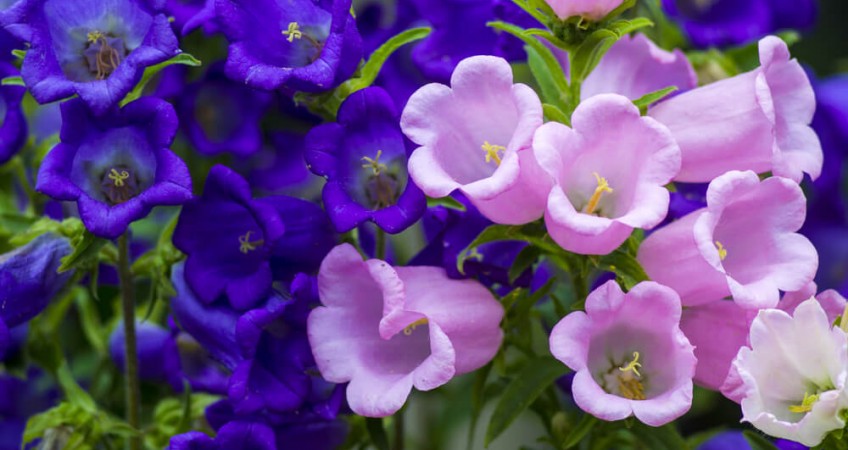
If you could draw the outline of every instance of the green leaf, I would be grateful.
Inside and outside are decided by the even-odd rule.
[[[486,431],[485,440],[486,447],[495,439],[550,386],[558,378],[567,373],[568,369],[560,362],[550,357],[541,357],[527,362],[521,371],[507,386],[497,404]]]
[[[427,208],[439,207],[440,206],[445,208],[459,211],[464,212],[466,211],[466,206],[452,197],[446,196],[447,197],[435,198],[427,197]]]
[[[100,319],[98,311],[92,301],[93,298],[85,295],[75,295],[75,303],[83,333],[94,350],[100,355],[106,356],[106,343],[108,339],[108,335]]]
[[[553,79],[554,73],[550,71],[545,60],[536,49],[526,44],[525,48],[528,58],[528,65],[541,91],[541,97],[543,101],[555,108],[559,109],[564,107],[563,94],[556,80]]]
[[[545,1],[539,0],[512,0],[514,4],[522,9],[542,24],[547,26],[552,20],[556,20],[556,16],[551,7]]]
[[[543,111],[545,116],[548,121],[553,121],[565,124],[570,126],[570,120],[567,116],[561,109],[554,105],[546,103],[543,103]]]
[[[571,57],[571,81],[581,83],[595,68],[612,45],[616,43],[621,36],[617,33],[608,29],[598,29],[588,36],[586,40],[580,45]]]
[[[540,248],[545,253],[562,255],[564,252],[550,237],[547,233],[543,224],[538,222],[528,224],[519,226],[501,225],[491,225],[481,232],[459,255],[457,262],[457,268],[462,274],[465,260],[475,257],[472,250],[481,245],[492,242],[503,241],[523,241]]]
[[[650,427],[638,422],[629,430],[647,447],[653,450],[687,450],[689,447],[685,439],[682,437],[672,423],[661,427]]]
[[[777,450],[777,448],[771,441],[766,438],[760,433],[749,430],[743,431],[743,436],[750,446],[752,450]]]
[[[563,449],[569,449],[575,446],[582,441],[584,437],[588,434],[599,421],[595,417],[590,414],[584,414],[577,426],[569,433],[562,446]]]
[[[611,253],[600,258],[598,268],[609,271],[614,272],[626,290],[630,290],[632,287],[641,282],[649,279],[647,275],[636,258],[622,249],[628,244],[626,242],[624,246]]]
[[[514,283],[516,279],[522,275],[526,270],[531,269],[542,253],[541,250],[533,246],[528,246],[523,248],[516,257],[508,271],[508,275],[510,284]]]
[[[654,23],[649,19],[643,17],[639,17],[628,20],[619,20],[608,25],[608,28],[617,33],[620,37],[645,27],[653,27]]]
[[[295,96],[295,102],[306,104],[310,110],[329,120],[335,119],[341,104],[353,93],[372,85],[388,58],[396,51],[404,45],[423,39],[431,33],[432,29],[428,27],[417,27],[402,32],[387,41],[371,54],[370,58],[360,67],[357,76],[343,83],[329,93],[314,95],[302,92],[298,92]]]
[[[379,418],[366,418],[366,425],[372,444],[379,450],[389,450],[388,439],[383,424],[383,420]]]
[[[548,70],[544,77],[552,83],[554,88],[562,93],[568,92],[568,82],[562,67],[560,63],[553,54],[551,50],[547,47],[533,35],[528,34],[521,28],[511,24],[499,21],[494,21],[486,24],[490,27],[509,33],[522,41],[536,52],[536,56],[540,57],[543,67]],[[536,77],[536,72],[542,69],[538,69],[533,73]],[[561,103],[561,100],[555,103]]]
[[[16,57],[18,59],[22,60],[25,58],[26,52],[27,51],[19,49],[15,49],[11,51],[12,55]]]
[[[82,234],[72,240],[73,252],[69,255],[61,259],[62,263],[58,269],[59,273],[78,268],[97,261],[100,250],[110,241],[97,237],[86,229]]]
[[[649,106],[661,100],[672,93],[678,90],[678,86],[671,86],[646,94],[632,102],[640,109],[640,111],[643,115],[646,113]]]
[[[471,393],[471,420],[468,432],[467,448],[473,448],[474,438],[480,414],[485,402],[484,390],[485,392],[486,382],[494,364],[490,363],[476,371]]]
[[[135,86],[133,90],[127,94],[125,98],[120,103],[121,107],[141,97],[146,86],[160,71],[169,66],[177,64],[186,65],[194,67],[202,66],[202,62],[190,54],[186,53],[181,53],[168,60],[153,66],[146,68],[139,83]]]
[[[18,76],[12,76],[4,78],[0,82],[3,86],[21,86],[25,87],[26,86],[22,79],[22,77]]]

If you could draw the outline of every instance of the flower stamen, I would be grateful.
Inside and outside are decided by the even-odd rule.
[[[719,256],[721,261],[724,261],[728,255],[728,252],[721,242],[717,241],[716,240],[715,245],[718,251]]]
[[[587,214],[594,214],[597,208],[603,194],[606,193],[612,194],[614,191],[610,186],[606,178],[601,177],[597,172],[593,172],[594,177],[596,178],[597,186],[583,212]]]
[[[378,150],[376,155],[373,159],[369,157],[362,157],[361,159],[368,163],[362,165],[363,168],[372,170],[374,176],[379,176],[382,170],[387,170],[387,166],[379,162],[379,160],[382,154],[382,150]]]
[[[112,47],[108,42],[105,34],[99,31],[90,31],[87,35],[87,39],[89,46],[99,44],[100,47],[96,51],[94,62],[96,72],[95,76],[97,80],[102,80],[111,75],[121,62],[121,56],[116,48]]]
[[[129,178],[129,173],[125,169],[119,172],[113,167],[107,177],[112,181],[115,187],[125,187],[125,180]]]
[[[635,351],[633,353],[633,360],[624,366],[618,369],[623,372],[628,372],[632,371],[637,377],[642,377],[638,370],[642,365],[642,364],[638,362],[640,356],[639,352]]]
[[[624,397],[633,400],[645,400],[644,386],[640,380],[641,375],[638,369],[642,366],[638,361],[640,356],[639,352],[633,351],[633,360],[624,366],[618,368],[623,373],[618,375],[618,392]]]
[[[485,154],[485,159],[486,163],[493,161],[499,166],[501,164],[502,160],[499,153],[507,151],[504,146],[494,145],[490,144],[488,141],[484,141],[484,143],[481,147]]]
[[[253,251],[264,244],[264,240],[251,241],[250,238],[252,231],[248,231],[248,232],[238,238],[240,245],[239,249],[242,254],[247,254],[251,251]]]
[[[790,405],[788,408],[790,412],[797,413],[806,413],[811,411],[814,404],[819,398],[819,394],[813,394],[811,395],[805,392],[804,397],[800,405]]]
[[[404,328],[403,333],[403,334],[408,336],[411,335],[414,330],[419,326],[424,325],[428,323],[428,319],[426,318],[422,318],[412,323]]]
[[[303,34],[299,27],[299,24],[296,22],[289,22],[287,30],[282,31],[282,34],[287,37],[288,42],[292,42],[296,39],[301,39],[303,36]]]

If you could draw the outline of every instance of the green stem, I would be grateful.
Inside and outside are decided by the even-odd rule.
[[[138,368],[137,347],[135,327],[135,309],[134,290],[132,274],[130,270],[129,239],[129,230],[119,238],[119,253],[118,264],[125,336],[125,354],[126,362],[125,366],[126,380],[126,416],[128,424],[134,429],[140,431],[140,388]],[[141,450],[141,434],[129,438],[129,450]]]
[[[386,254],[386,235],[385,231],[378,227],[376,233],[375,258],[378,259],[385,260]]]
[[[400,409],[394,416],[394,435],[393,450],[404,450],[404,409]]]

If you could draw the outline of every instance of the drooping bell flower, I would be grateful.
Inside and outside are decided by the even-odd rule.
[[[682,167],[675,181],[694,182],[708,182],[729,170],[752,170],[759,173],[769,172],[800,182],[806,172],[814,181],[822,171],[822,150],[818,138],[810,126],[815,108],[815,97],[806,73],[797,61],[791,59],[786,43],[773,35],[759,41],[760,67],[752,71],[697,88],[655,105],[648,114],[667,126],[680,146],[682,157]]]
[[[624,36],[610,48],[593,71],[586,77],[581,86],[581,99],[587,99],[597,94],[610,93],[622,95],[632,100],[636,100],[645,95],[672,86],[679,88],[673,95],[681,94],[697,87],[698,81],[697,76],[691,64],[684,53],[678,49],[671,52],[661,49],[643,34],[638,33],[631,36]]]
[[[159,382],[166,382],[175,390],[182,390],[182,374],[180,366],[180,356],[174,332],[149,322],[136,322],[137,355],[139,363],[139,378],[144,381]],[[125,369],[126,353],[124,345],[125,337],[125,328],[122,321],[113,331],[108,342],[109,354],[112,360],[121,371]]]
[[[351,0],[217,0],[215,5],[218,23],[230,42],[225,71],[228,76],[237,81],[259,89],[272,90],[282,88],[310,92],[328,91],[350,77],[357,68],[362,56],[362,43],[354,19],[350,13]]]
[[[685,306],[694,306],[730,296],[744,308],[755,309],[775,307],[780,297],[780,291],[789,292],[800,290],[813,280],[818,264],[817,252],[807,238],[797,233],[805,218],[806,200],[800,187],[791,180],[780,177],[772,177],[761,181],[755,172],[730,171],[711,182],[707,192],[707,206],[653,233],[640,246],[638,259],[651,279],[671,287],[679,293]]]
[[[223,153],[230,153],[239,157],[247,157],[259,151],[262,144],[263,136],[260,127],[262,119],[271,102],[271,93],[250,88],[227,78],[224,74],[222,64],[212,65],[203,78],[186,86],[177,98],[176,107],[180,119],[180,123],[193,147],[202,154],[211,156]]]
[[[215,11],[215,0],[166,0],[165,8],[174,20],[173,24],[176,30],[185,36],[197,28],[201,28],[206,35],[212,35],[218,31],[218,26]]]
[[[39,103],[47,103],[63,99],[76,94],[99,116],[117,104],[139,82],[146,67],[163,62],[179,53],[178,42],[162,9],[162,2],[155,0],[23,0],[24,13],[19,19],[31,29],[30,36],[20,36],[30,43],[21,71],[24,82]]]
[[[364,261],[352,246],[344,244],[335,248],[323,262],[318,277],[319,296],[323,305],[311,311],[308,321],[308,336],[317,365],[325,380],[337,383],[351,382],[347,388],[347,399],[351,409],[358,414],[371,417],[383,417],[393,414],[403,406],[413,386],[420,390],[430,390],[445,384],[455,376],[481,367],[493,358],[503,338],[499,325],[504,310],[486,288],[474,280],[450,280],[442,269],[431,267],[393,267],[381,259]]]
[[[407,175],[407,157],[412,148],[398,126],[399,115],[391,97],[382,88],[372,87],[355,92],[343,103],[339,111],[337,122],[324,124],[312,129],[307,136],[305,158],[310,171],[327,179],[323,192],[324,206],[338,232],[346,232],[367,221],[372,221],[388,233],[399,233],[418,221],[426,208],[426,197]]]
[[[0,87],[0,165],[4,164],[9,160],[23,147],[28,135],[28,128],[21,104],[26,89],[20,86],[6,85]],[[0,62],[0,77],[4,78],[17,75],[17,69],[9,63]]]
[[[577,405],[586,412],[606,421],[622,420],[632,415],[644,423],[653,426],[661,426],[683,415],[691,406],[696,359],[693,353],[693,347],[679,328],[681,313],[680,299],[672,289],[653,282],[641,282],[625,294],[615,281],[609,281],[589,294],[586,301],[586,312],[574,312],[563,318],[554,328],[549,338],[552,355],[576,372],[572,386],[572,395]]]
[[[546,197],[552,182],[535,161],[531,146],[532,135],[542,123],[541,103],[535,92],[524,84],[513,84],[512,69],[506,60],[489,56],[475,56],[461,61],[453,73],[450,87],[436,83],[423,86],[409,100],[401,118],[402,131],[420,147],[413,151],[409,163],[409,173],[414,182],[430,197],[442,198],[459,189],[489,220],[504,224],[523,224],[542,217]]]
[[[697,450],[753,450],[742,430],[729,430],[718,433],[697,447]],[[777,450],[808,450],[808,447],[802,445],[796,442],[782,439],[775,439],[772,443]]]
[[[566,250],[583,254],[607,254],[622,244],[635,228],[651,229],[665,218],[669,203],[669,192],[664,186],[676,175],[680,165],[680,151],[667,129],[652,118],[641,117],[638,109],[625,97],[614,94],[603,94],[591,98],[581,103],[572,115],[572,128],[556,122],[546,123],[536,133],[533,143],[536,159],[555,182],[548,196],[545,220],[548,232],[555,241]]]
[[[694,46],[702,48],[713,46],[724,46],[741,44],[787,28],[806,29],[815,23],[817,10],[817,2],[813,0],[795,0],[791,1],[769,0],[713,0],[709,1],[689,0],[662,0],[663,8],[670,17],[680,23]]]
[[[743,420],[769,435],[792,440],[811,447],[819,444],[830,431],[840,430],[846,426],[843,412],[848,406],[848,395],[845,390],[848,379],[848,349],[845,332],[838,327],[833,327],[821,305],[813,298],[800,304],[791,315],[777,309],[762,310],[754,320],[750,332],[750,347],[743,347],[734,361],[727,381],[721,390],[724,394],[742,405]]]
[[[623,0],[545,0],[555,13],[561,19],[566,19],[570,17],[579,16],[589,20],[596,21],[602,19],[608,14],[623,3]]]
[[[155,205],[180,205],[192,197],[190,174],[184,162],[168,149],[172,142],[177,126],[176,114],[169,103],[155,97],[144,97],[104,116],[96,116],[87,108],[82,100],[75,99],[62,103],[62,117],[61,142],[48,153],[38,173],[36,189],[57,200],[77,202],[80,216],[87,229],[97,236],[110,239],[117,238],[126,231],[130,223],[146,216]]]
[[[266,298],[270,291],[272,280],[272,274],[269,261],[272,247],[284,234],[284,224],[274,206],[252,198],[249,184],[240,176],[225,166],[217,165],[210,170],[202,196],[184,206],[174,232],[173,239],[174,245],[187,255],[185,270],[186,281],[202,302],[209,305],[225,294],[230,304],[238,310],[247,310]]]
[[[53,407],[59,402],[60,396],[58,390],[50,381],[49,376],[41,370],[31,366],[21,378],[4,372],[0,376],[0,450],[21,450],[24,431],[29,420],[34,416]],[[31,444],[25,448],[34,448]]]
[[[66,238],[51,234],[44,234],[26,245],[4,254],[0,255],[0,358],[1,360],[11,344],[11,329],[32,319],[45,309],[49,303],[65,286],[73,274],[73,270],[57,274],[62,258],[70,254],[73,249]]]

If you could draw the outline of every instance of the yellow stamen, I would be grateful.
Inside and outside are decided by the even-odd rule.
[[[810,395],[805,392],[804,397],[800,405],[790,405],[788,408],[790,412],[797,413],[806,413],[811,411],[814,404],[818,399],[820,395],[816,394]]]
[[[488,142],[489,141],[484,141],[484,143],[481,147],[485,154],[485,161],[488,163],[494,160],[497,165],[500,165],[502,161],[500,156],[500,152],[505,152],[506,150],[505,146],[493,145]]]
[[[592,172],[597,182],[597,186],[588,203],[584,210],[584,213],[589,214],[594,214],[597,208],[603,194],[606,193],[613,193],[614,191],[609,185],[607,179],[600,176],[597,172]]]
[[[96,42],[104,37],[103,33],[95,30],[96,31],[91,31],[87,33],[87,39],[88,43],[96,43]]]
[[[623,372],[627,372],[631,371],[638,377],[642,377],[638,370],[642,365],[642,364],[638,362],[640,356],[639,352],[633,351],[633,357],[634,359],[625,366],[618,369]]]
[[[290,22],[288,25],[288,29],[281,33],[287,37],[288,42],[292,42],[296,39],[300,39],[304,36],[301,30],[300,32],[299,24],[296,22]]]
[[[717,241],[715,243],[721,261],[725,260],[728,254],[728,252],[721,242]]]
[[[382,152],[382,150],[378,150],[375,158],[364,157],[360,158],[368,163],[361,166],[366,169],[370,169],[373,171],[373,175],[378,176],[382,170],[387,170],[387,166],[379,162]]]
[[[114,182],[112,183],[117,187],[123,187],[125,184],[125,180],[129,178],[130,174],[126,171],[119,172],[115,169],[113,167],[107,177]]]
[[[239,249],[242,254],[247,254],[251,251],[256,250],[260,246],[264,244],[264,240],[251,241],[250,238],[252,231],[248,231],[246,234],[242,235],[238,238],[240,245]]]
[[[412,334],[416,327],[427,324],[428,323],[428,319],[427,318],[423,318],[416,321],[404,328],[403,333],[408,336]]]

